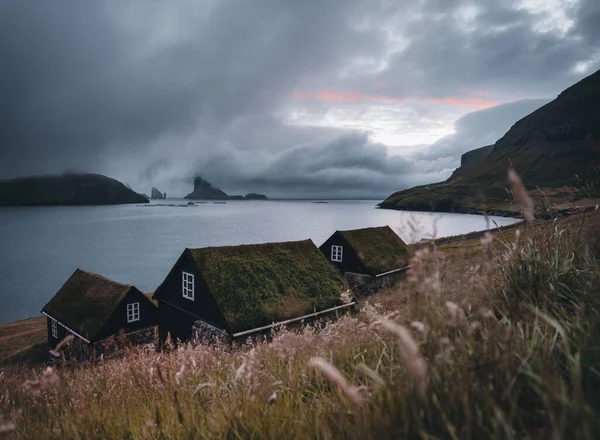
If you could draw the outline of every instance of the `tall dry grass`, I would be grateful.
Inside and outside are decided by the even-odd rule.
[[[77,367],[39,370],[8,369],[0,372],[0,438],[351,438],[361,439],[404,438],[571,438],[594,439],[600,436],[600,322],[597,303],[600,284],[600,264],[593,245],[593,231],[576,224],[553,224],[548,228],[525,230],[512,241],[500,242],[487,236],[483,237],[480,258],[467,261],[449,260],[433,246],[416,252],[408,278],[393,289],[370,298],[356,315],[345,316],[335,322],[310,325],[297,332],[281,330],[269,341],[231,346],[223,344],[184,345],[158,354],[131,349],[125,358]]]

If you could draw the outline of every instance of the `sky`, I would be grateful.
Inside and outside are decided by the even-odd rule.
[[[146,194],[153,185],[175,197],[190,193],[196,173],[233,195],[259,191],[273,197],[384,197],[396,190],[446,179],[460,163],[461,153],[496,142],[514,122],[556,97],[564,89],[600,68],[600,3],[596,0],[504,0],[482,1],[454,0],[252,0],[97,1],[61,0],[38,2],[0,0],[0,179],[68,172],[98,172],[115,178]]]

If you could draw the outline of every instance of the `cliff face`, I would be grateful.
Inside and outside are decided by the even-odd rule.
[[[515,123],[507,133],[492,146],[477,149],[463,155],[460,166],[447,181],[396,192],[379,205],[383,208],[408,210],[474,212],[484,209],[489,209],[507,213],[518,210],[507,197],[505,191],[507,170],[511,163],[529,190],[539,188],[553,190],[563,186],[582,187],[581,181],[598,180],[599,174],[597,170],[600,156],[600,70],[564,91],[554,100]]]
[[[164,199],[166,198],[166,194],[164,194],[156,188],[152,186],[151,191],[151,199]]]
[[[103,205],[137,203],[147,203],[149,199],[133,191],[117,180],[99,174],[66,174],[59,176],[32,177],[0,181],[0,206],[69,205]]]
[[[194,199],[198,200],[207,199],[226,199],[230,197],[227,194],[221,190],[215,187],[209,182],[203,179],[198,175],[194,180],[194,188],[193,192],[184,197],[187,199]]]
[[[479,164],[489,155],[492,150],[494,146],[492,144],[487,146],[478,148],[465,153],[461,157],[461,164],[459,169],[463,170],[467,170],[472,168]]]

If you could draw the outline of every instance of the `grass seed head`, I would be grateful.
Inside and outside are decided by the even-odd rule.
[[[534,205],[532,200],[525,188],[520,178],[513,168],[508,169],[508,180],[511,186],[514,195],[520,205],[523,216],[529,223],[533,222],[534,218]]]
[[[362,400],[358,390],[354,387],[350,386],[339,370],[324,359],[320,357],[314,357],[309,360],[309,365],[317,369],[323,373],[327,379],[336,385],[354,404],[360,404]]]
[[[217,385],[215,383],[211,382],[205,382],[197,385],[193,394],[194,395],[196,395],[203,390],[207,388],[213,388]]]
[[[414,381],[415,389],[419,398],[424,402],[426,401],[426,394],[428,385],[427,370],[427,364],[420,355],[418,345],[412,336],[409,330],[404,327],[389,320],[384,319],[380,321],[381,327],[387,332],[394,335],[398,338],[402,351],[402,359],[405,366],[413,377]]]
[[[59,352],[63,347],[68,346],[71,344],[74,339],[74,335],[70,334],[69,334],[58,343],[55,348],[55,351]]]

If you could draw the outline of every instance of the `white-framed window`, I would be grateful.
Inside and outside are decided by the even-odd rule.
[[[58,338],[58,325],[56,320],[52,319],[51,320],[51,331],[52,335],[54,338]]]
[[[332,245],[331,250],[331,261],[338,262],[342,262],[343,251],[343,247],[341,246],[336,245]]]
[[[139,302],[135,302],[137,303],[131,303],[127,304],[127,322],[129,323],[137,321],[140,319]]]
[[[189,299],[193,301],[194,299],[194,275],[186,272],[182,272],[182,291],[183,297]]]

